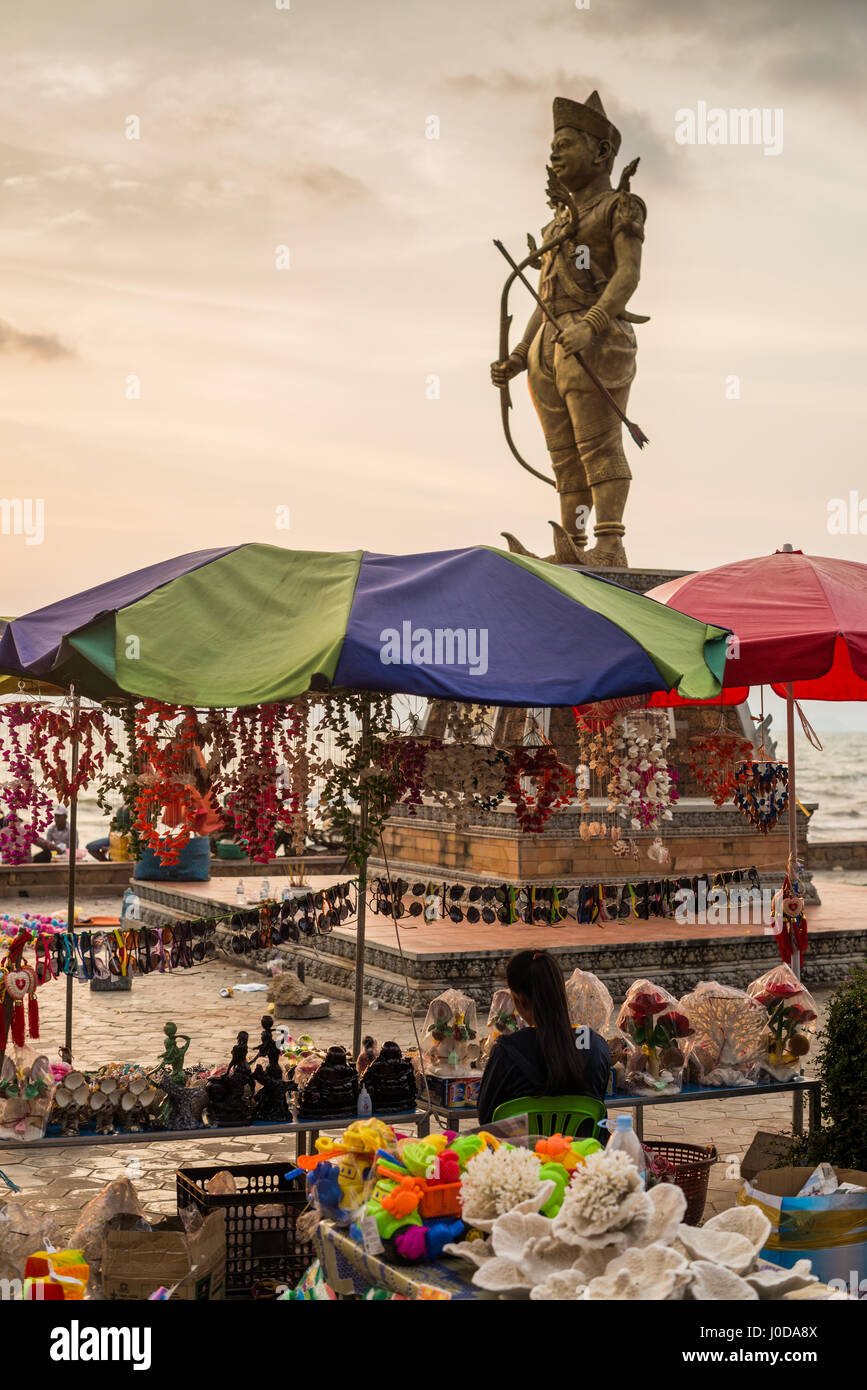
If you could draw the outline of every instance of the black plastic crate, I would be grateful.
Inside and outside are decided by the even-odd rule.
[[[196,1206],[204,1215],[214,1210],[224,1210],[226,1225],[226,1292],[228,1297],[248,1295],[256,1281],[267,1280],[293,1285],[299,1281],[315,1257],[312,1243],[299,1240],[296,1234],[297,1221],[307,1205],[304,1177],[285,1180],[284,1174],[294,1166],[289,1158],[282,1162],[178,1168],[176,1174],[177,1208]],[[229,1195],[213,1195],[206,1191],[206,1182],[223,1170],[232,1174],[239,1191]],[[267,1206],[267,1213],[256,1216],[256,1209]]]

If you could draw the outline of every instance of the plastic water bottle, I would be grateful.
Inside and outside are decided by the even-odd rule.
[[[122,902],[121,913],[121,924],[127,919],[131,919],[137,921],[141,920],[141,901],[137,894],[131,889],[127,889],[124,893]]]
[[[284,887],[281,894],[281,901],[285,902],[291,899],[292,895],[291,891],[289,887]]]
[[[602,1122],[611,1133],[611,1137],[607,1146],[608,1152],[623,1151],[637,1166],[643,1186],[646,1178],[646,1165],[644,1151],[641,1143],[633,1128],[632,1116],[628,1114],[619,1114],[614,1125],[610,1120]]]
[[[360,1117],[368,1117],[372,1115],[373,1111],[373,1102],[367,1089],[363,1084],[360,1086],[357,1107],[357,1115]]]
[[[259,895],[259,901],[262,902],[270,898],[270,886],[269,881],[266,877],[261,880]]]
[[[240,907],[244,907],[246,904],[246,895],[243,880],[239,879],[236,888],[236,904]]]

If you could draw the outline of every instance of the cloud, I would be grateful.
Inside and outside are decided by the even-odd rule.
[[[74,356],[74,351],[53,334],[30,333],[19,330],[7,321],[0,319],[0,352],[29,355],[47,361]]]
[[[360,180],[333,166],[328,165],[314,166],[310,165],[287,175],[288,181],[318,196],[337,202],[352,202],[367,201],[373,196],[371,190]]]

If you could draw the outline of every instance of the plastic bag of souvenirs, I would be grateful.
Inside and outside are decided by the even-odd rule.
[[[690,1025],[676,998],[666,990],[645,979],[632,983],[616,1020],[617,1026],[628,1038],[622,1058],[616,1056],[612,1047],[612,1059],[619,1089],[629,1094],[675,1094],[681,1091],[685,1056],[682,1043],[691,1033]]]
[[[593,972],[585,972],[576,968],[565,982],[570,1021],[573,1027],[587,1026],[604,1038],[608,1033],[613,1004],[612,997],[603,982]]]
[[[746,993],[767,1009],[768,1025],[765,1038],[766,1046],[759,1063],[759,1072],[779,1081],[788,1081],[802,1070],[803,1061],[811,1047],[811,1036],[815,1031],[817,1012],[815,1001],[787,965],[781,963],[750,984]]]
[[[49,1248],[58,1249],[64,1245],[64,1239],[60,1228],[51,1214],[30,1212],[20,1199],[0,1207],[0,1279],[9,1280],[13,1279],[24,1280],[27,1260],[32,1252]]]
[[[481,1051],[477,1031],[476,1004],[470,997],[457,990],[448,989],[431,1001],[427,1011],[421,1041],[422,1068],[429,1074],[441,1076],[462,1076],[478,1066]]]
[[[5,1054],[0,1069],[0,1138],[28,1143],[43,1137],[51,1109],[56,1084],[47,1056],[35,1053],[30,1047],[13,1045]]]
[[[713,981],[702,981],[695,990],[681,997],[680,1006],[694,1031],[685,1044],[688,1077],[702,1086],[735,1086],[755,1084],[759,1065],[766,1051],[768,1014],[764,1006],[744,991]]]
[[[117,1215],[128,1215],[137,1218],[142,1224],[142,1229],[150,1230],[151,1226],[146,1220],[134,1186],[128,1178],[114,1180],[105,1186],[82,1210],[75,1228],[68,1241],[70,1248],[81,1249],[85,1260],[91,1271],[94,1293],[98,1296],[101,1273],[103,1242],[105,1228],[108,1222]]]
[[[495,990],[490,1007],[487,1020],[487,1031],[481,1047],[481,1060],[483,1064],[487,1063],[494,1045],[500,1036],[513,1033],[527,1026],[517,1011],[511,991],[507,988]]]

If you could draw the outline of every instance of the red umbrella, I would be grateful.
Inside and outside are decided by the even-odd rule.
[[[747,560],[678,578],[650,591],[649,596],[693,617],[731,628],[734,633],[724,675],[722,703],[739,703],[745,699],[750,685],[770,684],[787,702],[787,722],[790,862],[796,865],[797,845],[794,732],[795,701],[801,699],[835,701],[867,700],[867,564],[807,555],[788,546],[772,555]],[[661,695],[651,702],[668,705],[677,701]]]

